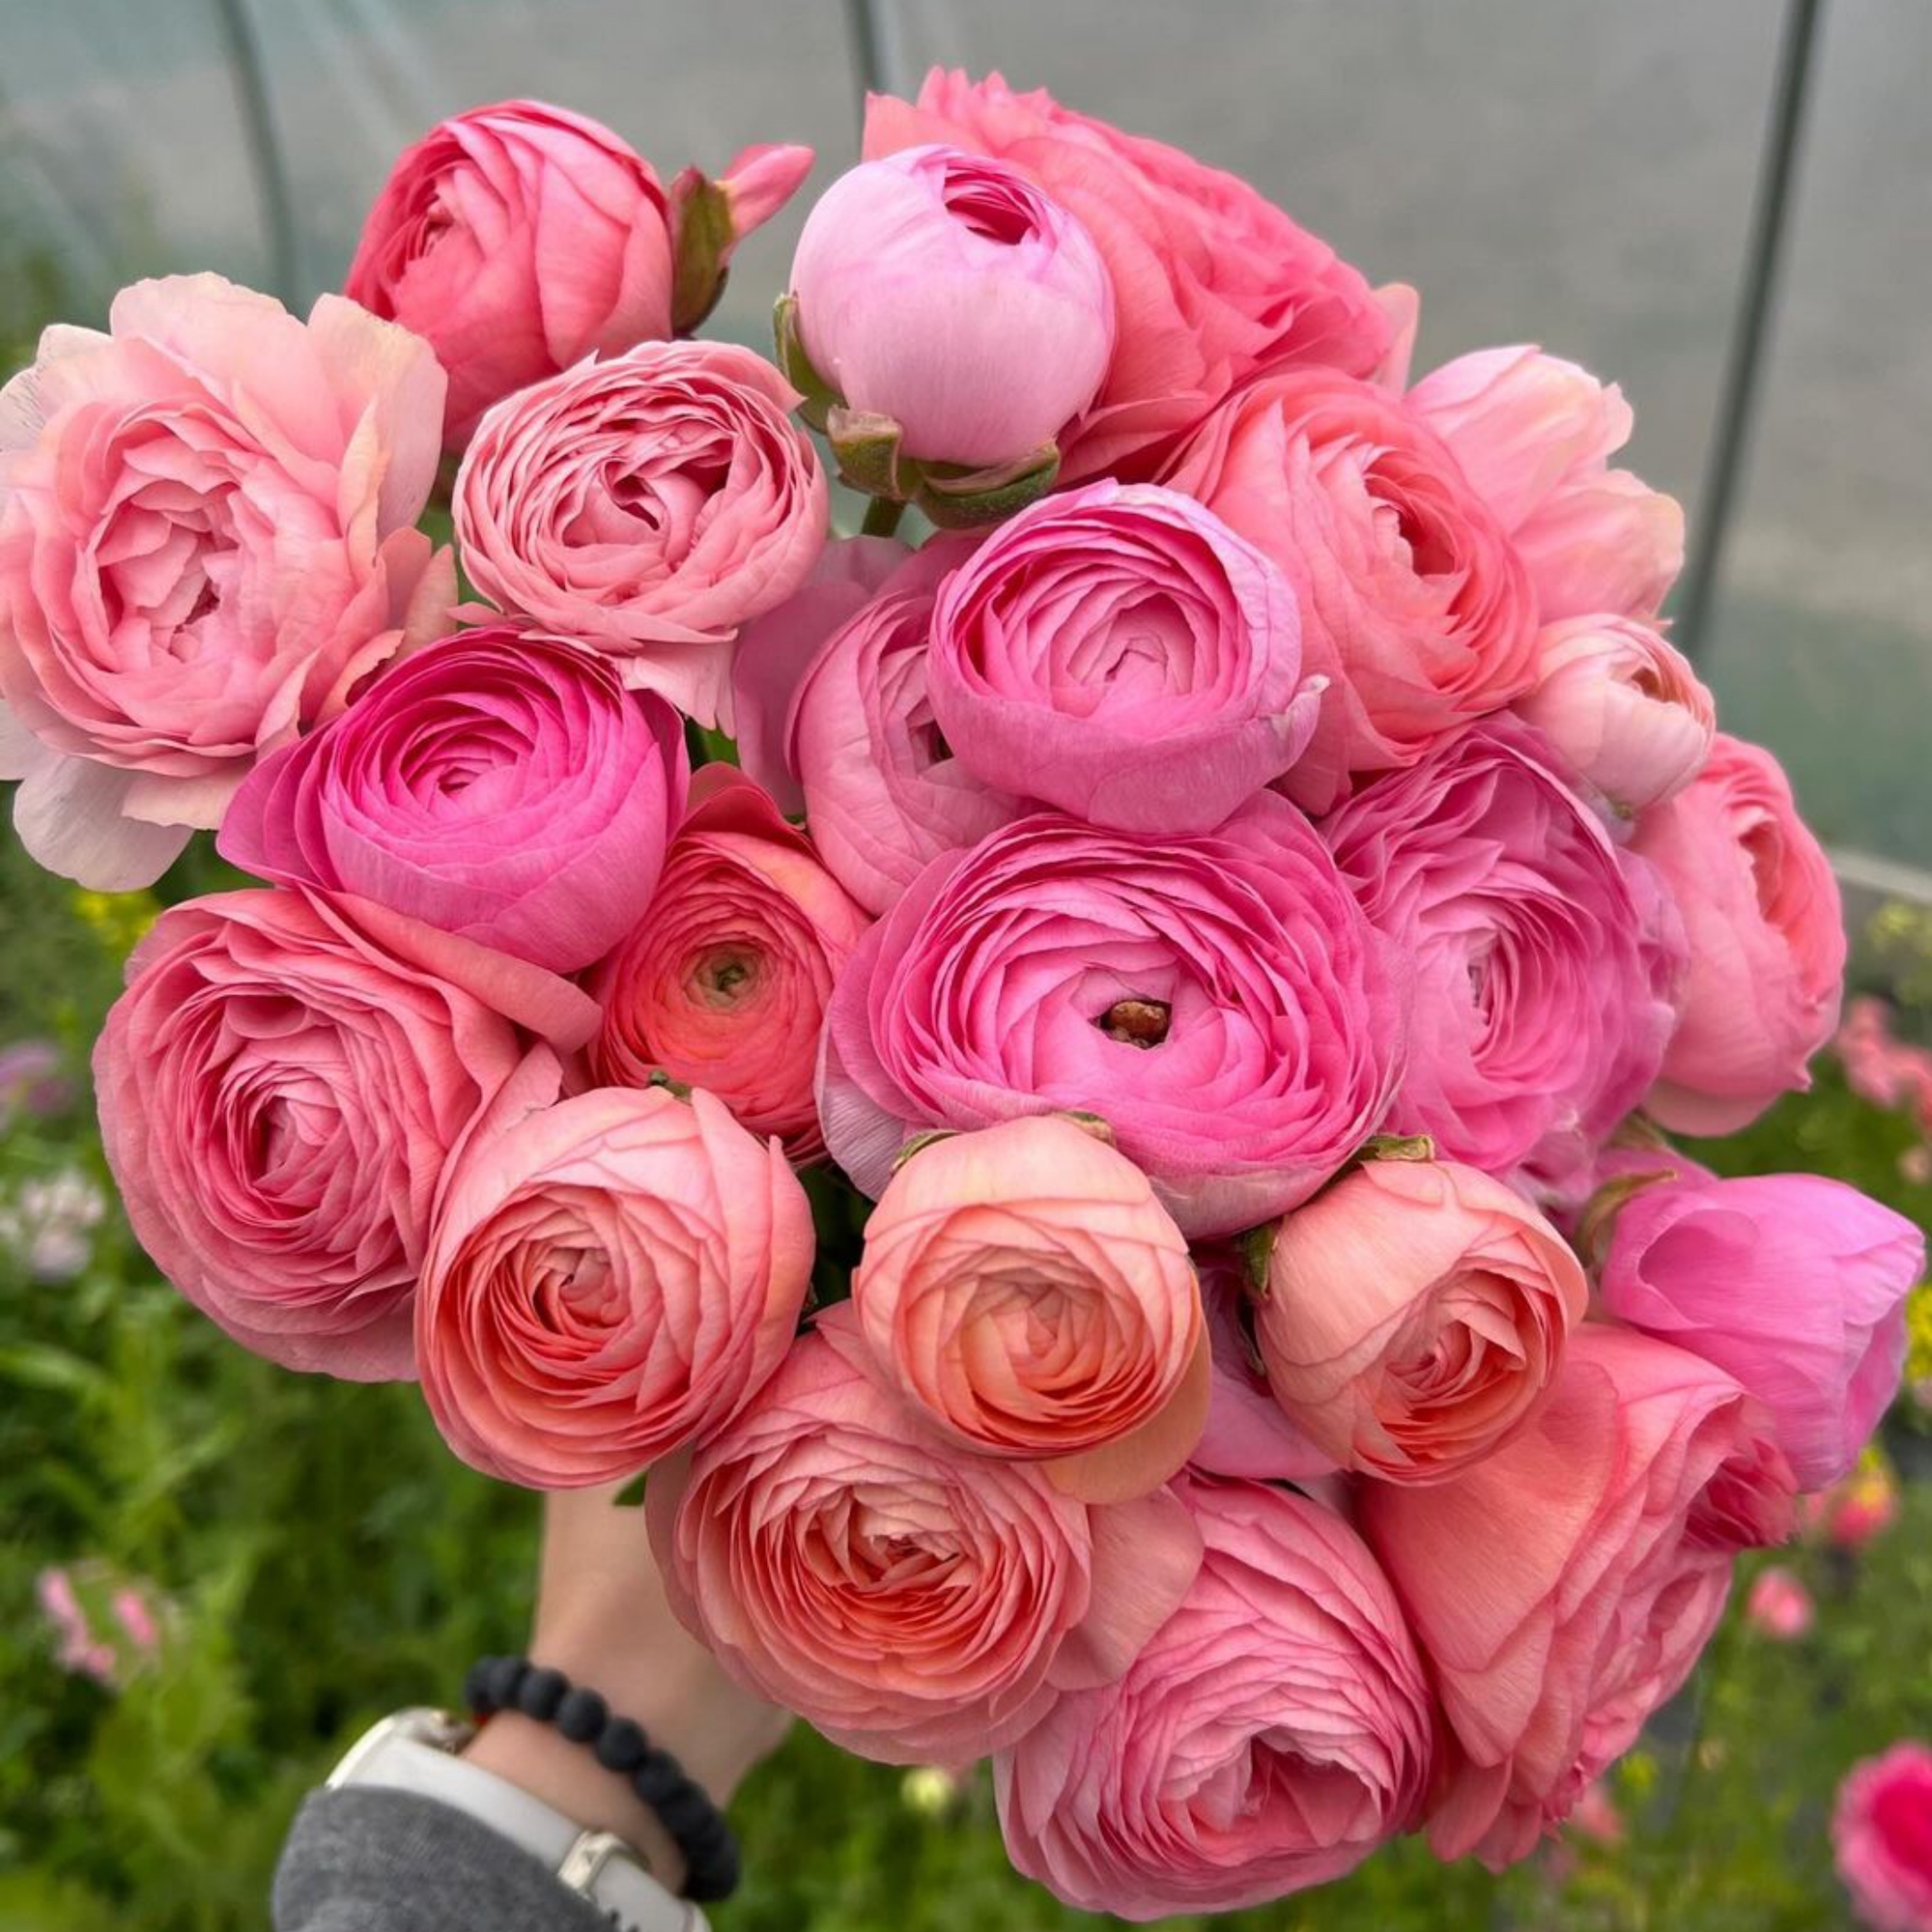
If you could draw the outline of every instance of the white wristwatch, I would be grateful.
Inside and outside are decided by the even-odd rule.
[[[327,1789],[356,1786],[404,1790],[442,1803],[481,1822],[553,1870],[562,1885],[584,1898],[623,1932],[710,1932],[703,1913],[693,1903],[676,1897],[649,1873],[632,1848],[611,1833],[585,1830],[528,1792],[455,1754],[474,1736],[474,1726],[442,1711],[419,1708],[401,1711],[379,1722],[353,1746],[325,1781]]]

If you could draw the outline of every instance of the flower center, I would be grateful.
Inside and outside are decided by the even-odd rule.
[[[1101,1031],[1112,1039],[1145,1050],[1161,1044],[1168,1036],[1171,1020],[1171,1006],[1163,1001],[1131,997],[1115,1002],[1096,1021]]]
[[[692,983],[699,999],[713,1008],[729,1009],[749,995],[755,985],[757,977],[757,961],[754,955],[735,949],[724,949],[706,954],[699,962],[692,978]]]

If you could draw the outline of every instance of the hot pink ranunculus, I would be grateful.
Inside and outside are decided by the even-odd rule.
[[[1510,347],[1468,354],[1429,374],[1408,392],[1408,404],[1444,438],[1472,483],[1493,507],[1527,566],[1545,623],[1590,614],[1654,618],[1684,562],[1684,518],[1678,503],[1607,461],[1629,439],[1634,418],[1618,386],[1602,384],[1584,369],[1527,347]]]
[[[1807,1533],[1817,1533],[1837,1548],[1856,1553],[1892,1526],[1900,1512],[1899,1482],[1882,1452],[1875,1446],[1867,1450],[1855,1471],[1824,1492],[1800,1498],[1800,1521]]]
[[[501,1010],[381,949],[322,902],[295,890],[256,890],[213,895],[168,910],[129,958],[128,987],[109,1014],[93,1060],[105,1150],[136,1236],[173,1285],[240,1342],[282,1365],[358,1380],[412,1375],[411,1305],[428,1239],[431,1207],[451,1149],[510,1078],[525,1051],[505,1011],[523,1011],[520,987],[532,980],[580,996],[523,962],[470,949],[497,981]]]
[[[971,550],[971,541],[959,537],[933,539],[902,563],[867,601],[823,642],[798,685],[786,726],[786,755],[800,784],[809,823],[825,861],[855,897],[875,914],[886,912],[931,859],[971,845],[1023,812],[1020,801],[990,788],[970,771],[940,733],[931,704],[929,641],[937,585]]]
[[[1320,693],[1300,690],[1301,655],[1294,593],[1279,569],[1192,499],[1161,487],[1099,481],[1034,504],[1007,523],[939,585],[925,673],[934,718],[954,756],[993,790],[1039,800],[1098,825],[1159,835],[1208,831],[1290,768],[1314,731]]]
[[[1408,1070],[1390,1122],[1399,1131],[1430,1134],[1443,1155],[1501,1176],[1525,1165],[1540,1183],[1558,1188],[1583,1169],[1602,1141],[1643,1097],[1656,1075],[1674,1016],[1671,999],[1683,973],[1681,932],[1653,874],[1615,846],[1599,816],[1553,774],[1536,735],[1508,720],[1478,726],[1410,771],[1378,780],[1323,823],[1323,834],[1373,922],[1413,960],[1415,1020]]]
[[[694,1454],[654,1473],[645,1510],[671,1603],[684,1623],[741,1680],[861,1755],[889,1762],[964,1762],[1010,1743],[1035,1725],[1064,1691],[1116,1679],[1185,1593],[1200,1559],[1200,1541],[1187,1513],[1166,1490],[1128,1503],[1092,1508],[1058,1490],[1037,1466],[973,1456],[931,1433],[867,1372],[854,1311],[845,1303],[824,1313],[745,1411]]]
[[[1854,1766],[1840,1785],[1831,1827],[1837,1870],[1862,1921],[1876,1932],[1932,1932],[1932,1747],[1910,1739]]]
[[[1771,1565],[1759,1573],[1753,1580],[1746,1600],[1746,1614],[1753,1627],[1776,1641],[1790,1642],[1804,1635],[1813,1625],[1816,1611],[1810,1594],[1793,1570],[1781,1565]]]
[[[834,981],[870,921],[822,866],[807,835],[786,823],[766,792],[728,767],[711,765],[697,775],[693,808],[672,839],[656,892],[632,929],[587,982],[605,1016],[590,1055],[593,1070],[607,1085],[644,1086],[660,1075],[710,1090],[748,1128],[782,1136],[793,1160],[813,1160],[825,1151],[812,1094],[820,1032]]]
[[[1645,1719],[1681,1686],[1720,1617],[1738,1548],[1781,1540],[1792,1524],[1791,1470],[1758,1432],[1763,1414],[1734,1379],[1695,1356],[1645,1336],[1587,1321],[1574,1333],[1549,1400],[1523,1434],[1449,1483],[1427,1490],[1370,1482],[1358,1492],[1362,1529],[1391,1577],[1437,1688],[1453,1747],[1431,1802],[1430,1844],[1445,1860],[1473,1851],[1494,1870],[1527,1856],[1547,1828],[1565,1818],[1593,1779],[1634,1742]]]
[[[1925,1271],[1925,1239],[1915,1224],[1844,1183],[1805,1173],[1724,1179],[1661,1181],[1638,1189],[1617,1208],[1599,1276],[1599,1293],[1609,1315],[1719,1364],[1765,1404],[1803,1491],[1823,1490],[1848,1473],[1898,1390],[1907,1347],[1905,1299]]]
[[[830,1150],[864,1194],[878,1196],[901,1143],[926,1126],[980,1127],[1027,1114],[1098,1112],[1187,1234],[1229,1234],[1300,1204],[1378,1126],[1403,1063],[1406,1007],[1403,964],[1371,928],[1309,824],[1280,797],[1265,792],[1209,835],[1156,838],[1098,831],[1052,814],[1019,820],[970,850],[935,859],[863,943],[838,982],[829,1014],[819,1104]]]
[[[881,1374],[952,1439],[978,1453],[1044,1463],[1057,1486],[1094,1501],[1148,1492],[1174,1475],[1200,1438],[1208,1387],[1201,1301],[1184,1238],[1137,1168],[1087,1127],[1062,1116],[1028,1118],[934,1141],[899,1167],[866,1226],[864,1255],[852,1278],[852,1301]]]
[[[1537,683],[1513,706],[1518,715],[1541,731],[1572,772],[1625,811],[1636,811],[1683,789],[1708,759],[1715,733],[1714,701],[1692,668],[1652,623],[1613,616],[1585,616],[1547,626],[1538,641]]]
[[[827,534],[828,482],[809,438],[788,416],[798,398],[773,367],[747,349],[724,343],[648,343],[611,360],[583,363],[507,397],[489,412],[466,453],[454,493],[455,525],[468,576],[494,604],[613,658],[629,685],[657,690],[705,724],[729,729],[731,643],[743,623],[778,606],[807,580]]]
[[[1190,1477],[1177,1488],[1195,1517],[1206,1549],[1191,1590],[1118,1683],[1063,1698],[1042,1722],[995,1761],[1002,1830],[1013,1863],[1069,1904],[1138,1919],[1252,1906],[1338,1877],[1417,1820],[1430,1776],[1435,1728],[1430,1692],[1395,1595],[1362,1540],[1339,1518],[1302,1495],[1260,1484]]]
[[[1469,723],[1520,697],[1535,678],[1537,608],[1524,567],[1491,509],[1466,479],[1447,446],[1404,400],[1373,383],[1322,368],[1267,375],[1236,393],[1201,426],[1163,474],[1163,480],[1200,499],[1279,563],[1297,587],[1307,669],[1330,678],[1312,745],[1281,787],[1309,810],[1323,811],[1347,795],[1352,776],[1407,767]]]
[[[692,185],[683,177],[668,196],[650,163],[602,123],[536,100],[511,100],[472,109],[442,122],[401,156],[369,213],[345,285],[347,294],[374,313],[400,322],[429,342],[450,378],[446,444],[465,446],[485,410],[503,396],[598,354],[613,354],[693,325],[708,304],[729,248],[786,200],[811,162],[809,149],[753,150],[738,157],[718,188],[732,215],[685,274],[708,285],[679,289],[679,230],[686,218]],[[754,176],[754,192],[732,194]]]
[[[1438,1161],[1370,1160],[1277,1224],[1268,1252],[1266,1283],[1255,1309],[1255,1335],[1273,1393],[1292,1421],[1338,1463],[1386,1482],[1435,1484],[1481,1460],[1526,1427],[1548,1393],[1571,1329],[1582,1320],[1589,1294],[1582,1267],[1556,1231],[1512,1188],[1471,1168]]]
[[[1256,372],[1283,364],[1315,362],[1365,376],[1380,361],[1396,330],[1360,273],[1240,180],[1155,140],[1133,135],[1060,105],[1043,90],[1015,95],[996,72],[977,84],[962,72],[932,70],[912,103],[876,94],[867,100],[864,152],[868,159],[917,145],[941,143],[1004,159],[1023,171],[1087,226],[1114,284],[1117,339],[1099,397],[1063,440],[1063,479],[1151,476],[1176,441],[1227,394]]]
[[[415,1311],[416,1349],[425,1398],[447,1442],[467,1462],[490,1474],[543,1490],[584,1487],[635,1473],[685,1444],[714,1433],[744,1406],[785,1356],[808,1289],[815,1245],[810,1206],[780,1147],[739,1126],[721,1100],[698,1089],[685,1100],[661,1088],[644,1091],[600,1089],[533,1108],[477,1134],[457,1161],[440,1198]]]
[[[1799,815],[1788,781],[1772,753],[1719,732],[1704,770],[1685,791],[1640,814],[1633,847],[1659,869],[1681,912],[1690,941],[1690,970],[1679,1019],[1646,1109],[1668,1128],[1692,1135],[1723,1135],[1747,1125],[1781,1094],[1809,1087],[1808,1060],[1832,1037],[1839,1014],[1846,949],[1840,895],[1827,856]]]
[[[1114,295],[1106,270],[1086,226],[1013,166],[946,146],[921,146],[865,161],[837,180],[814,206],[800,237],[789,282],[799,339],[817,377],[850,411],[895,424],[905,456],[990,471],[1037,459],[1095,398],[1114,348]]]
[[[625,693],[611,665],[564,641],[494,625],[451,637],[387,670],[340,719],[258,765],[228,809],[217,843],[224,858],[263,878],[350,894],[562,974],[598,960],[633,924],[650,899],[670,830],[682,813],[689,770],[678,713],[654,693]]]
[[[304,324],[272,300],[210,274],[140,282],[115,297],[107,334],[57,326],[43,335],[38,360],[0,390],[0,778],[22,780],[14,813],[24,845],[44,866],[100,891],[152,884],[201,828],[213,827],[256,759],[342,709],[359,681],[391,656],[445,630],[456,588],[451,558],[413,527],[435,480],[445,384],[427,344],[338,297],[323,296]]]

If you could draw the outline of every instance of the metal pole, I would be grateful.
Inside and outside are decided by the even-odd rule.
[[[1782,28],[1772,105],[1750,216],[1747,258],[1690,559],[1676,597],[1674,636],[1686,653],[1693,656],[1704,646],[1723,548],[1735,507],[1788,224],[1789,207],[1824,0],[1788,0]]]
[[[247,0],[213,0],[214,10],[228,46],[231,77],[253,169],[270,256],[274,293],[293,308],[300,297],[296,218],[286,158],[275,122],[259,35]]]
[[[865,93],[889,91],[893,83],[888,43],[888,24],[881,14],[881,0],[845,0],[848,36],[863,98]]]

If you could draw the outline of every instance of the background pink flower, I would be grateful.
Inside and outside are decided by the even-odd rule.
[[[1815,1610],[1810,1594],[1797,1575],[1785,1566],[1772,1565],[1759,1572],[1753,1579],[1746,1600],[1746,1613],[1753,1627],[1769,1637],[1781,1642],[1792,1641],[1808,1632],[1814,1620]]]
[[[1853,1767],[1840,1787],[1831,1829],[1837,1867],[1861,1918],[1876,1932],[1927,1932],[1932,1926],[1932,1747],[1908,1739]]]

